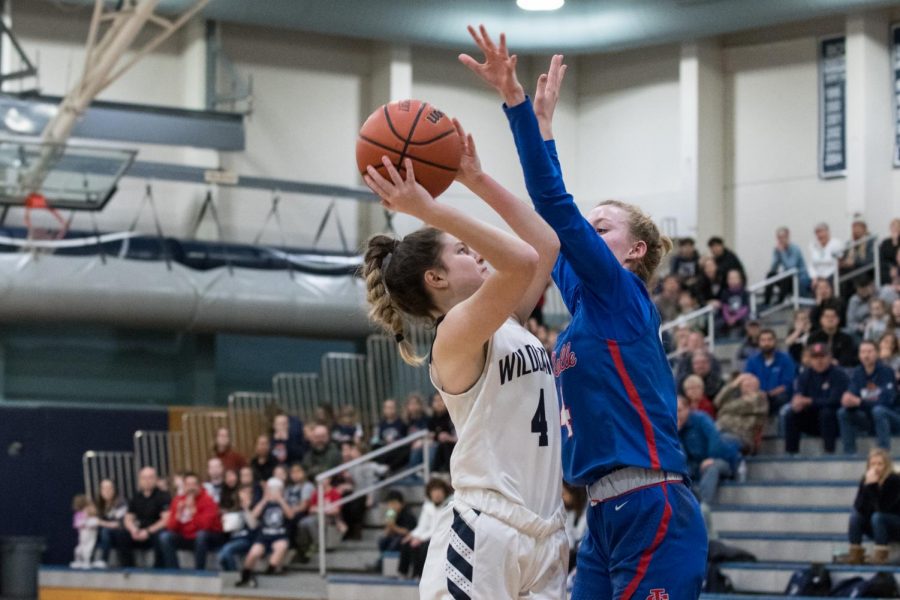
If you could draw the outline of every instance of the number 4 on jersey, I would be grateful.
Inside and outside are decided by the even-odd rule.
[[[546,419],[545,411],[544,390],[542,388],[540,392],[539,402],[531,423],[531,433],[539,433],[539,446],[543,447],[549,445],[547,420]]]

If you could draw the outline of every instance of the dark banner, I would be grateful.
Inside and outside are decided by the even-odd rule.
[[[846,171],[846,77],[845,36],[821,39],[819,45],[819,121],[819,175],[823,178],[843,177]]]
[[[891,31],[891,61],[893,88],[894,134],[893,167],[900,167],[900,25],[893,25]]]

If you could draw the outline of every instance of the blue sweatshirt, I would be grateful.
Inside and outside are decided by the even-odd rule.
[[[677,431],[675,383],[659,335],[660,317],[642,280],[619,264],[601,236],[581,214],[572,197],[565,189],[553,141],[543,142],[530,100],[514,107],[505,107],[525,176],[526,187],[538,213],[559,235],[561,250],[552,276],[573,319],[560,335],[552,359],[561,409],[563,470],[566,481],[575,485],[588,485],[619,467],[630,466],[688,474]]]
[[[728,443],[722,439],[712,419],[705,413],[693,410],[679,433],[682,446],[686,454],[691,476],[695,478],[699,477],[700,464],[708,458],[718,458],[726,461],[735,469],[740,458],[740,453],[737,445]]]
[[[891,368],[884,365],[881,361],[877,361],[871,374],[866,373],[865,368],[861,365],[857,366],[852,372],[848,391],[861,398],[863,407],[870,407],[880,405],[889,408],[894,406],[896,392],[894,374]]]
[[[768,394],[772,390],[781,386],[785,386],[785,391],[773,400],[778,404],[783,404],[791,399],[793,395],[793,388],[795,376],[795,365],[793,359],[786,352],[775,350],[771,365],[767,365],[764,355],[760,352],[750,357],[747,361],[744,371],[756,376],[760,382],[760,389]]]
[[[840,407],[841,396],[848,390],[849,378],[841,367],[830,365],[826,371],[820,373],[811,368],[803,370],[796,381],[796,393],[805,396],[812,398],[814,407],[828,407],[836,409]]]

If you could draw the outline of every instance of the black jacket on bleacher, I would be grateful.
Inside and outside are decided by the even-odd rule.
[[[876,483],[866,485],[864,478],[860,484],[854,504],[854,509],[861,514],[868,515],[878,512],[900,515],[900,475],[892,472],[881,486]]]

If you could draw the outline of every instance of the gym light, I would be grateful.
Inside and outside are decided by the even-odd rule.
[[[550,11],[560,9],[564,4],[566,0],[517,0],[517,6],[523,10],[532,11]]]

